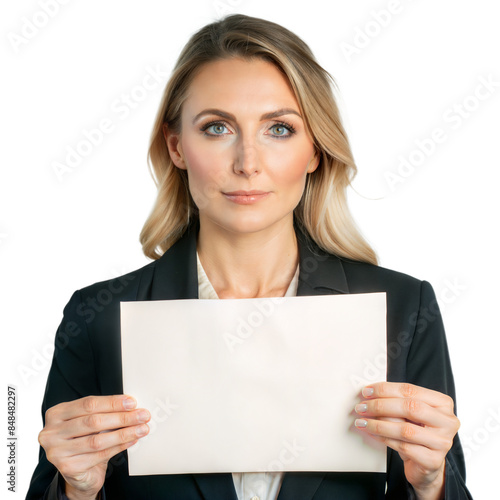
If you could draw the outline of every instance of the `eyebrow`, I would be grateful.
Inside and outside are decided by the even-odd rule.
[[[211,108],[202,111],[195,116],[192,121],[193,125],[201,116],[208,114],[219,116],[226,119],[236,121],[235,116],[219,109]],[[266,120],[271,119],[285,115],[292,114],[296,115],[302,118],[300,114],[292,108],[281,108],[281,109],[261,115],[260,120]]]

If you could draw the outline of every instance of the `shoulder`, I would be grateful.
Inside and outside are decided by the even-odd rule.
[[[419,279],[408,274],[372,264],[341,259],[350,293],[386,292],[388,306],[391,311],[408,311],[413,314],[423,308],[439,309],[434,290],[428,281]]]
[[[419,288],[423,281],[417,278],[405,273],[373,264],[340,258],[345,273],[349,283],[354,287],[365,285],[392,287]]]
[[[88,306],[98,313],[103,306],[109,311],[119,307],[119,303],[124,301],[163,300],[175,298],[184,298],[187,283],[192,287],[187,291],[192,292],[193,284],[197,286],[196,273],[196,234],[192,231],[186,231],[161,257],[135,270],[108,280],[100,281],[76,290],[71,300],[72,303],[81,303],[80,310]],[[93,316],[93,312],[88,315]]]
[[[363,293],[386,292],[389,304],[398,308],[404,305],[414,308],[418,307],[423,289],[430,289],[430,296],[433,293],[429,283],[404,273],[366,262],[359,261],[340,256],[322,249],[306,232],[298,229],[297,234],[299,246],[301,273],[299,277],[312,289],[325,294],[332,290],[336,293]]]
[[[300,264],[310,281],[313,287],[318,286],[325,288],[329,287],[348,293],[366,293],[370,292],[403,290],[410,291],[419,291],[423,281],[404,273],[366,262],[358,261],[329,252],[319,246],[306,231],[297,228],[296,232],[299,243],[299,252],[301,256]]]
[[[97,282],[83,287],[74,292],[80,296],[82,301],[94,300],[101,305],[106,305],[113,301],[136,300],[142,289],[149,286],[156,266],[158,261],[154,261],[147,264],[142,267],[127,273],[110,279]]]

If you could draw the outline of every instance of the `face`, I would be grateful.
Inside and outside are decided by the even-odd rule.
[[[171,157],[177,167],[187,170],[191,195],[199,210],[201,228],[229,231],[235,233],[246,233],[277,229],[293,224],[293,211],[301,199],[307,174],[317,169],[319,160],[300,113],[298,104],[286,78],[274,65],[261,59],[247,60],[232,58],[209,63],[202,67],[193,80],[182,108],[180,134],[175,134],[164,128],[165,136]]]

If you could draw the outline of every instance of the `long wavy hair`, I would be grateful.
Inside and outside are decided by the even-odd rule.
[[[154,206],[141,231],[140,238],[144,253],[148,258],[157,259],[180,238],[186,229],[198,216],[198,210],[190,194],[186,171],[176,167],[170,157],[163,132],[164,123],[173,131],[179,134],[181,127],[181,109],[191,83],[202,65],[221,59],[236,57],[247,59],[260,58],[273,64],[286,76],[296,97],[308,132],[320,157],[318,168],[307,176],[304,193],[294,212],[294,220],[323,250],[349,259],[377,264],[377,256],[357,228],[347,206],[346,191],[357,171],[349,143],[333,93],[336,84],[332,76],[319,65],[307,44],[289,30],[273,22],[236,13],[205,26],[193,35],[183,49],[165,89],[152,131],[148,153],[148,163],[158,191]]]

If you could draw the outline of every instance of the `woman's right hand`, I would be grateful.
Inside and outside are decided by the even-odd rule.
[[[113,456],[135,444],[139,438],[148,434],[149,426],[145,424],[152,418],[146,409],[135,409],[136,401],[129,396],[117,395],[115,396],[90,396],[69,402],[62,403],[48,409],[45,415],[45,426],[39,434],[39,443],[44,448],[47,458],[59,471],[66,482],[66,494],[70,500],[81,500],[94,499],[103,486],[108,462]]]

